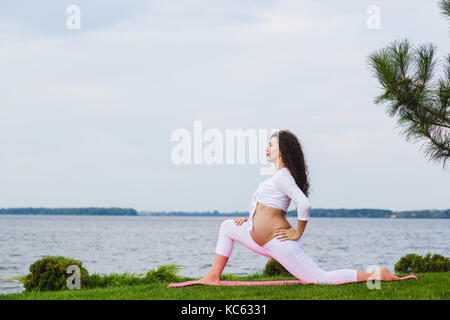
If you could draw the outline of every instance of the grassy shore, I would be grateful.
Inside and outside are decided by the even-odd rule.
[[[301,300],[305,299],[340,300],[352,299],[357,300],[395,300],[399,299],[428,300],[448,300],[450,296],[450,273],[426,273],[417,275],[419,280],[410,279],[402,281],[388,282],[380,282],[380,289],[369,289],[365,282],[340,285],[300,285],[256,286],[203,286],[199,285],[177,288],[167,288],[167,282],[143,285],[114,286],[112,287],[50,292],[27,292],[15,294],[0,295],[0,300],[136,300],[245,300]],[[290,277],[269,277],[259,274],[241,277],[224,273],[221,280],[244,280],[248,281],[294,279]],[[183,278],[183,281],[191,280],[194,278]]]

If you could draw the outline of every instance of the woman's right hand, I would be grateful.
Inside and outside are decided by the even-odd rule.
[[[235,223],[239,226],[240,225],[248,220],[248,218],[242,217],[240,218],[235,218],[233,219]]]

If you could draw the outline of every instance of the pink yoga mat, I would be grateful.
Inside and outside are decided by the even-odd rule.
[[[307,284],[302,282],[299,280],[280,280],[276,281],[220,281],[220,286],[228,286],[245,285],[249,286],[254,285],[276,285],[299,284]],[[181,287],[193,285],[201,285],[195,280],[188,281],[179,283],[171,283],[166,287]],[[399,280],[414,279],[419,279],[414,275],[409,275],[399,279]],[[397,281],[396,279],[391,281]],[[365,282],[364,280],[359,282]],[[388,281],[386,280],[380,280],[383,281]]]

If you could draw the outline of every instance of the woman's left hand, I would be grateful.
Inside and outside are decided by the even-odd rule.
[[[297,240],[300,238],[297,233],[297,230],[293,228],[288,228],[290,229],[281,229],[275,232],[275,236],[281,241],[290,240]]]

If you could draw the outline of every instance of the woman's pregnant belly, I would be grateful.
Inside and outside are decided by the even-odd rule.
[[[270,207],[262,204],[258,202],[255,211],[253,218],[253,228],[250,233],[253,239],[258,245],[262,246],[271,240],[275,237],[275,232],[280,229],[287,229],[291,227],[285,216],[285,212],[281,209]]]

